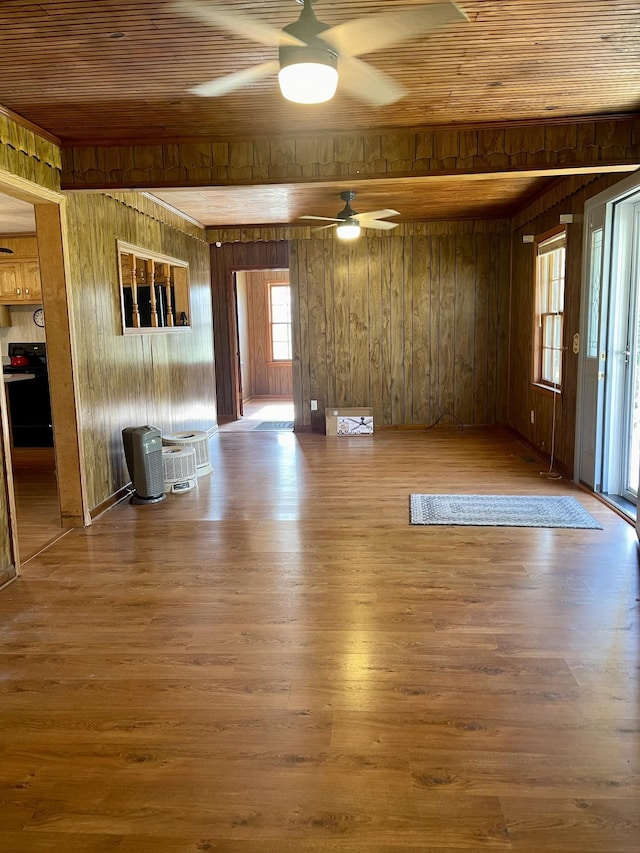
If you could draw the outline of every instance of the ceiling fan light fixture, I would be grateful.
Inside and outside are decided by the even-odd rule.
[[[337,55],[330,49],[303,47],[280,47],[280,60],[281,68],[278,75],[279,84],[283,96],[291,102],[305,104],[314,104],[326,102],[334,97],[338,84]]]
[[[336,227],[336,233],[339,239],[347,241],[348,240],[356,240],[360,235],[361,231],[361,227],[357,220],[352,218],[347,219]]]

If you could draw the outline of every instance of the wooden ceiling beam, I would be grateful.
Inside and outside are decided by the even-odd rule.
[[[62,188],[66,190],[228,186],[345,180],[352,182],[369,179],[509,173],[556,175],[633,170],[640,165],[640,117],[587,122],[573,121],[518,126],[499,126],[408,132],[308,136],[286,140],[280,138],[231,141],[208,141],[128,145],[64,146],[62,152]]]

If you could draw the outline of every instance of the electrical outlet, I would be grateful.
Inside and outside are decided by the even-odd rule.
[[[318,403],[317,400],[311,400],[310,403],[310,407],[311,411],[317,411],[318,407]]]
[[[530,420],[531,424],[534,424],[535,422],[535,414],[534,410],[531,410],[530,415]]]

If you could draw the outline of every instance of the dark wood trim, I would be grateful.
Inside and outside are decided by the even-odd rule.
[[[92,521],[93,521],[119,503],[127,498],[133,491],[133,485],[130,483],[121,488],[116,492],[89,512]]]
[[[499,121],[493,122],[468,122],[418,125],[403,127],[401,132],[408,133],[441,132],[463,132],[502,129],[506,123]],[[578,125],[633,120],[638,118],[637,112],[621,113],[602,115],[549,117],[545,119],[544,126],[557,126],[569,123]],[[98,145],[105,148],[122,146],[122,142],[112,137],[102,138],[94,136],[85,138],[81,137],[74,138],[73,146],[66,146],[80,148]],[[162,144],[181,145],[199,145],[208,141],[200,136],[184,136],[162,141]],[[540,120],[531,118],[509,121],[506,127],[517,128],[531,128],[540,126]],[[148,146],[148,137],[127,137],[127,145],[138,146]],[[327,129],[327,133],[337,138],[353,138],[353,133],[349,131],[333,130]],[[317,137],[317,131],[298,132],[297,137],[303,139]],[[284,131],[280,134],[274,129],[273,138],[290,140],[291,134]],[[251,142],[265,139],[257,132],[254,136],[248,133],[244,140]],[[382,135],[397,132],[384,128],[374,128],[370,132]],[[216,142],[230,142],[236,137],[222,135],[216,137]]]

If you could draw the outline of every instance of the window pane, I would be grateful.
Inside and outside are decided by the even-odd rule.
[[[270,332],[271,336],[271,358],[275,361],[290,361],[292,357],[291,332],[291,291],[289,285],[269,285]]]
[[[273,360],[291,360],[291,353],[290,346],[289,342],[274,342],[273,347]]]
[[[601,268],[603,228],[595,229],[591,236],[590,271],[590,281],[589,285],[590,299],[587,340],[587,358],[598,358],[598,352],[601,290]]]
[[[273,324],[272,329],[272,340],[275,342],[281,342],[289,340],[289,326],[286,324]]]
[[[536,283],[535,281],[536,295],[535,302],[537,313],[535,319],[536,338],[534,342],[534,362],[540,374],[534,376],[534,381],[550,384],[559,384],[562,371],[562,344],[566,253],[565,248],[565,236],[564,232],[537,244]]]
[[[286,323],[290,321],[290,313],[288,305],[276,305],[272,306],[272,310],[271,314],[272,322],[277,323],[283,322]]]
[[[553,361],[552,380],[555,384],[559,385],[561,381],[561,358],[562,354],[560,350],[553,350]]]

